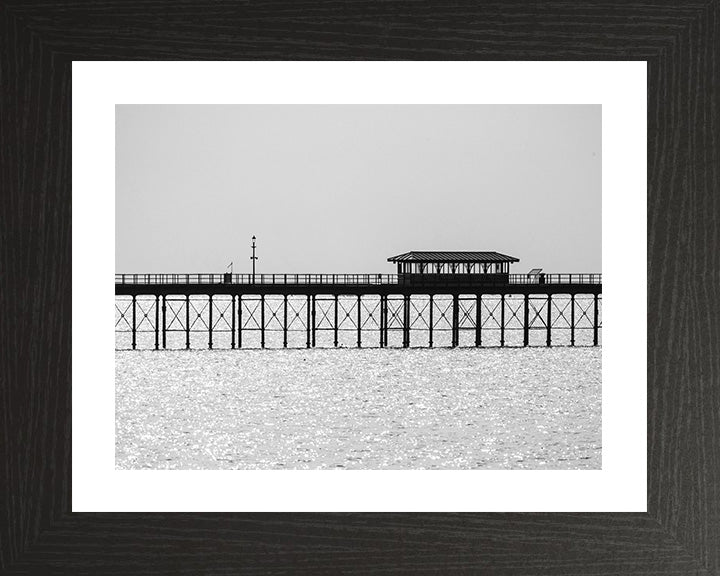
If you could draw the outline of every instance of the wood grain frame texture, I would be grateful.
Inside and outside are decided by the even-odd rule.
[[[720,196],[719,1],[666,2],[662,0],[563,2],[320,2],[296,1],[107,0],[100,2],[7,0],[0,5],[0,571],[9,574],[52,574],[457,573],[519,575],[720,574]],[[648,513],[585,514],[104,514],[71,513],[71,61],[76,60],[164,60],[168,59],[319,60],[647,60],[648,68]]]

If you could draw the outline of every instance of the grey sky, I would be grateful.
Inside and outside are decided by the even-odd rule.
[[[393,272],[387,257],[411,250],[495,250],[520,258],[510,271],[521,273],[538,266],[549,272],[601,272],[601,105],[333,106],[232,106],[118,105],[116,111],[116,272],[222,272],[232,259],[236,273],[250,270],[250,237],[258,236],[258,272]]]

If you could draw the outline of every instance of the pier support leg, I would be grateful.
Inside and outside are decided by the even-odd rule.
[[[160,296],[156,295],[155,310],[155,350],[159,350],[159,297]]]
[[[338,296],[336,293],[334,296],[334,347],[338,347]]]
[[[132,300],[132,349],[135,350],[136,348],[136,297],[137,296],[133,295]]]
[[[575,296],[573,293],[571,296],[571,317],[570,321],[571,337],[571,346],[575,346]]]
[[[547,330],[546,339],[546,346],[551,348],[551,320],[552,300],[552,296],[548,293],[547,302],[547,315],[546,326]]]
[[[260,324],[261,332],[261,348],[265,348],[265,296],[261,295],[260,305],[261,311],[261,320]]]
[[[457,346],[458,324],[458,318],[460,305],[458,295],[453,293],[452,298],[452,312],[450,320],[450,345],[453,349]]]
[[[505,346],[505,294],[501,295],[500,315],[501,313],[500,324],[500,346],[503,347]]]
[[[383,337],[384,347],[387,348],[389,339],[389,329],[388,306],[388,297],[389,296],[385,295],[384,304],[384,316]]]
[[[457,347],[459,344],[459,295],[454,293],[453,297],[452,320],[452,347]]]
[[[529,295],[525,293],[524,298],[524,324],[523,329],[524,333],[523,344],[526,348],[529,344],[529,330],[530,326],[529,313]]]
[[[594,294],[594,309],[593,332],[593,346],[598,346],[599,338],[598,339],[599,321],[599,309],[598,294]]]
[[[405,294],[403,304],[403,347],[405,348],[409,347],[410,343],[410,296]]]
[[[316,298],[314,294],[312,297],[311,317],[312,337],[312,347],[315,348],[316,344]]]
[[[388,306],[388,297],[389,296],[385,295],[384,306],[384,316],[383,337],[384,347],[388,347],[389,333],[389,329]]]
[[[238,348],[241,349],[242,347],[242,295],[238,295]]]
[[[481,295],[477,294],[476,297],[476,315],[475,322],[476,326],[475,343],[476,347],[482,346],[482,335],[481,328],[482,330],[481,315]]]
[[[433,339],[434,317],[434,297],[432,294],[428,296],[430,297],[429,306],[429,347],[432,348],[433,346]]]
[[[380,308],[379,331],[379,342],[380,348],[384,348],[385,344],[384,336],[385,314],[385,296],[380,294]]]
[[[284,317],[283,326],[283,347],[287,349],[287,341],[288,333],[287,335],[288,327],[288,318],[287,314],[288,308],[288,297],[285,293],[283,304],[283,313]]]
[[[362,334],[361,311],[361,297],[359,294],[357,297],[357,347],[360,348],[362,347]]]
[[[165,349],[167,348],[167,321],[166,323],[167,316],[166,297],[164,294],[162,297],[162,348]]]
[[[235,304],[235,297],[236,296],[232,295],[231,308],[231,349],[235,349],[236,336],[235,329],[236,325]]]
[[[213,332],[213,296],[209,294],[209,302],[208,306],[209,310],[208,335],[208,346],[211,351],[213,347],[213,338],[212,340]]]
[[[189,295],[186,295],[186,300],[185,305],[186,311],[186,320],[185,324],[186,338],[186,349],[189,350],[190,348],[190,300]]]
[[[311,299],[310,295],[307,295],[306,304],[306,348],[310,349],[311,345]]]

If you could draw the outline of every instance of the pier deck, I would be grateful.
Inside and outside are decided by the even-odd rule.
[[[431,275],[421,279],[414,275],[380,274],[209,274],[116,274],[115,279],[115,295],[198,294],[212,295],[269,294],[281,295],[326,294],[352,295],[377,294],[516,294],[600,294],[602,290],[602,274],[547,274],[540,277],[521,274],[511,274],[502,279],[479,281],[475,278],[462,275]]]

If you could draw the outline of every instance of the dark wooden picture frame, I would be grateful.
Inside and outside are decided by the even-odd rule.
[[[7,0],[0,7],[0,430],[0,572],[10,574],[162,574],[459,572],[487,574],[720,574],[720,190],[720,3],[716,0],[609,2],[385,2],[349,3],[265,2],[105,2],[96,4]],[[252,59],[615,60],[647,60],[648,80],[648,513],[408,514],[92,514],[71,512],[71,64],[73,60],[137,60]]]

